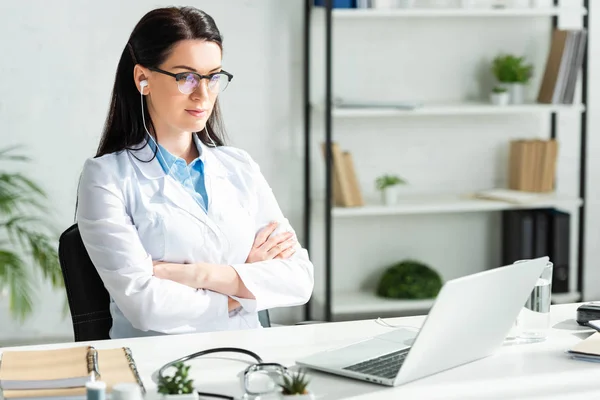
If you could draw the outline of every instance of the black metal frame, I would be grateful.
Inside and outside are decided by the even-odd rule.
[[[324,212],[325,230],[325,309],[324,318],[327,322],[332,320],[332,248],[332,154],[331,150],[332,136],[332,18],[333,0],[324,0],[325,18],[325,121],[325,208]],[[582,201],[578,215],[578,276],[577,289],[583,299],[583,284],[585,237],[585,226],[587,141],[587,102],[589,31],[589,0],[584,0],[584,7],[587,11],[583,18],[583,29],[588,29],[588,39],[586,43],[582,68],[582,103],[585,107],[581,114],[580,174],[579,189],[579,195]],[[310,67],[310,29],[311,11],[314,0],[305,0],[304,49],[304,74],[305,78],[304,95],[305,170],[305,207],[304,223],[305,239],[308,247],[310,242],[311,216],[310,148],[311,142]],[[557,134],[556,112],[551,112],[551,118],[550,135],[553,140]],[[305,309],[305,316],[307,320],[311,320],[311,306],[309,301]],[[558,16],[552,16],[552,28],[558,27]],[[559,7],[559,0],[554,0],[554,5]]]

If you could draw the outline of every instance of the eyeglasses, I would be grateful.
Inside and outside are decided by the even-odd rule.
[[[184,94],[192,94],[199,86],[201,81],[204,79],[208,79],[208,89],[213,93],[218,94],[224,91],[227,87],[229,83],[233,78],[233,75],[225,71],[222,71],[208,75],[203,75],[193,72],[184,72],[175,74],[158,68],[150,67],[149,69],[153,71],[173,77],[176,79],[178,86],[180,92]]]

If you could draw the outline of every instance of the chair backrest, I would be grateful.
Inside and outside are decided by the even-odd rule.
[[[73,326],[75,341],[81,341],[109,339],[109,331],[112,325],[112,319],[109,308],[110,300],[109,295],[86,250],[76,223],[63,232],[59,240],[59,258],[64,280]]]
[[[74,224],[62,233],[59,240],[59,258],[65,284],[72,320],[75,341],[84,341],[110,339],[109,332],[112,325],[112,318],[110,312],[110,296],[91,260],[83,243],[77,224]],[[270,318],[267,310],[259,311],[259,321],[263,327],[271,327]]]

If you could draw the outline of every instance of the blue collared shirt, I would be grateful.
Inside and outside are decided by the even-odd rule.
[[[158,143],[159,149],[156,153],[158,161],[164,171],[182,184],[182,185],[206,212],[208,212],[208,198],[205,186],[204,171],[204,166],[202,148],[197,137],[195,133],[192,136],[199,153],[199,157],[195,159],[188,165],[184,159],[175,156]],[[151,137],[148,141],[148,143],[154,152],[156,148],[156,144]]]

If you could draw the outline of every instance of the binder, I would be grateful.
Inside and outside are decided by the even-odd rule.
[[[85,383],[94,380],[106,382],[108,394],[117,383],[137,383],[144,394],[145,390],[130,349],[126,347],[110,349],[97,349],[92,346],[80,346],[66,349],[30,351],[4,351],[0,363],[0,387],[5,400],[18,399],[84,399],[86,394]]]
[[[502,218],[502,261],[503,265],[511,264],[518,260],[528,259],[548,256],[553,264],[552,293],[569,293],[570,249],[570,214],[553,209],[533,209],[531,210],[511,210],[503,211]]]

